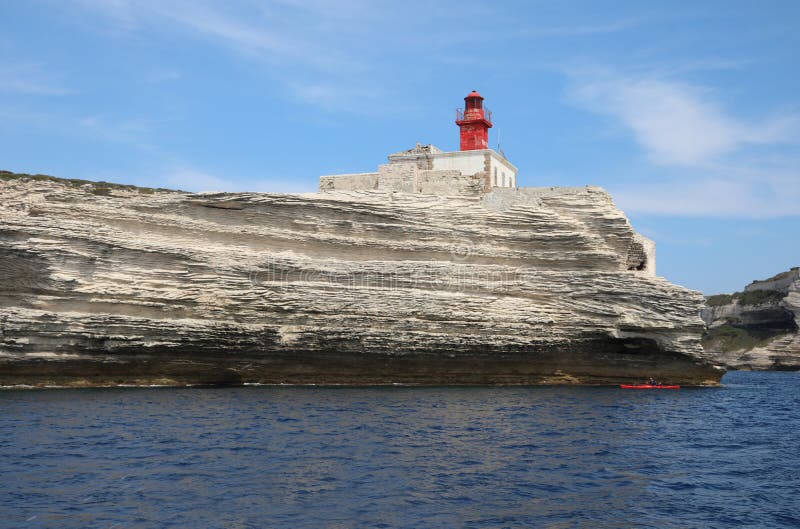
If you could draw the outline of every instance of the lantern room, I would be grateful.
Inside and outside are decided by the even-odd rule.
[[[492,120],[491,111],[483,106],[483,97],[476,91],[474,90],[465,97],[465,105],[464,109],[456,109],[456,123],[459,127],[460,131],[460,151],[488,149],[488,129],[492,127]]]

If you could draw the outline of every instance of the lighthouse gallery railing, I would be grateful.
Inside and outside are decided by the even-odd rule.
[[[492,123],[492,112],[488,108],[484,107],[483,109],[483,118],[490,123]],[[462,109],[456,109],[456,120],[461,121],[465,120],[465,111]],[[480,110],[471,110],[467,112],[468,116],[466,119],[477,119],[479,115]]]

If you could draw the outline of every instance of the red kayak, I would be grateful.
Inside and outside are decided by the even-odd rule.
[[[619,388],[626,389],[678,389],[681,387],[678,385],[627,385],[621,384]]]

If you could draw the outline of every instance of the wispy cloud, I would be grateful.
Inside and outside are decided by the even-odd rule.
[[[153,121],[149,119],[129,117],[111,116],[102,114],[78,115],[71,111],[35,108],[30,105],[17,105],[9,107],[0,107],[0,128],[5,126],[15,130],[22,126],[38,132],[44,131],[72,138],[79,137],[89,138],[101,142],[123,143],[145,150],[155,150],[150,141]]]
[[[797,142],[800,129],[800,118],[796,115],[764,118],[758,121],[748,121],[729,114],[710,98],[708,89],[657,77],[620,75],[609,72],[573,74],[569,94],[571,100],[589,110],[613,118],[630,132],[652,161],[666,165],[700,166],[712,163],[746,145]]]
[[[150,151],[158,150],[149,141],[152,125],[150,119],[136,118],[115,118],[103,115],[87,115],[77,119],[77,130],[101,141],[128,144],[143,150]],[[65,126],[71,126],[68,121]]]
[[[371,67],[367,55],[375,52],[375,46],[364,46],[370,42],[377,42],[374,26],[387,23],[385,14],[371,2],[353,0],[333,3],[284,0],[269,3],[241,2],[222,4],[202,0],[184,1],[116,0],[109,2],[94,0],[73,0],[82,8],[85,18],[102,17],[97,30],[107,34],[109,26],[118,27],[120,35],[165,33],[173,37],[196,40],[227,50],[243,59],[241,64],[258,77],[265,76],[276,81],[288,98],[318,107],[328,111],[370,113],[372,108],[386,108],[385,102],[377,102],[378,94],[384,93],[374,76],[366,75]],[[171,71],[144,75],[146,83],[155,83],[173,80],[181,74]]]
[[[248,57],[272,62],[288,60],[323,69],[340,68],[351,62],[352,58],[341,53],[334,47],[322,45],[319,27],[324,26],[322,18],[335,13],[350,11],[345,4],[334,9],[315,12],[301,5],[296,6],[286,2],[266,5],[250,2],[231,3],[226,5],[200,0],[175,0],[168,2],[144,0],[114,0],[110,2],[99,0],[74,0],[90,13],[103,16],[127,32],[138,31],[166,31],[175,34],[202,39],[221,45]],[[303,22],[304,31],[298,31],[298,22]],[[328,28],[327,33],[336,28]],[[278,9],[283,4],[285,9]],[[303,20],[296,19],[303,15]]]
[[[358,79],[345,80],[316,81],[298,80],[290,81],[288,87],[292,99],[329,111],[358,113],[365,116],[378,115],[385,117],[397,114],[408,115],[418,111],[417,105],[411,101],[399,107],[395,105],[386,105],[385,101],[389,100],[390,94],[386,88],[380,85],[367,84]]]
[[[585,37],[625,31],[641,24],[638,18],[613,19],[600,22],[529,27],[514,18],[508,9],[478,3],[449,1],[420,6],[365,0],[276,0],[269,2],[238,1],[223,4],[202,0],[172,0],[168,2],[149,0],[74,0],[90,16],[102,16],[105,20],[101,30],[105,33],[109,22],[119,27],[122,33],[161,33],[201,41],[227,49],[241,57],[259,75],[266,75],[281,84],[289,98],[330,111],[371,115],[391,110],[390,102],[398,90],[395,83],[387,84],[383,79],[397,76],[397,68],[408,68],[408,58],[416,56],[454,57],[462,53],[464,44],[493,43],[505,39]],[[469,57],[472,66],[480,59]],[[499,35],[495,26],[506,28]]]
[[[230,184],[222,179],[206,172],[186,167],[166,170],[161,178],[166,182],[165,187],[179,189],[189,191],[225,191],[230,190]]]
[[[610,189],[618,206],[628,213],[708,217],[765,218],[800,215],[800,174],[797,174],[793,184],[785,185],[771,178],[770,174],[764,174],[762,180],[757,182],[732,179],[722,175],[711,177],[677,178],[672,181],[658,184],[640,184]]]
[[[652,167],[641,181],[627,181],[624,186],[609,186],[619,206],[628,212],[661,215],[743,217],[771,217],[800,215],[800,165],[796,151],[800,141],[800,113],[790,112],[753,119],[741,117],[718,102],[722,97],[719,91],[681,81],[675,74],[681,69],[663,66],[648,74],[619,73],[612,70],[581,70],[568,72],[568,100],[582,108],[607,117],[639,145]],[[736,67],[736,61],[721,61],[712,65]]]
[[[60,96],[69,94],[73,92],[55,81],[51,77],[40,64],[20,62],[14,63],[0,64],[0,92],[15,93],[29,95]]]
[[[636,18],[622,19],[605,23],[586,25],[574,25],[554,26],[534,27],[521,29],[510,32],[511,36],[520,37],[542,38],[553,37],[569,37],[592,36],[617,33],[623,31],[635,28],[641,24],[641,20]]]
[[[173,69],[159,69],[150,72],[145,76],[144,81],[149,84],[157,84],[180,80],[183,76],[181,71]]]
[[[164,187],[196,192],[220,191],[235,192],[266,192],[279,193],[283,192],[292,193],[313,192],[317,189],[304,182],[289,178],[265,178],[259,179],[254,183],[254,178],[244,180],[237,178],[223,177],[186,165],[165,168],[158,172],[158,179]]]

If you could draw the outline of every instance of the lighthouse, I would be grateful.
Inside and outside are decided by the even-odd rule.
[[[491,112],[483,106],[483,98],[477,91],[473,90],[464,98],[465,102],[465,109],[456,109],[456,123],[459,127],[460,131],[460,151],[488,149],[488,129],[492,127],[492,119]]]
[[[493,126],[491,113],[483,104],[484,98],[474,90],[465,97],[465,107],[456,111],[456,123],[460,130],[460,150],[445,152],[430,144],[417,143],[415,147],[388,155],[388,163],[380,165],[376,172],[320,176],[319,188],[321,192],[356,191],[371,191],[387,193],[412,193],[449,196],[475,196],[517,188],[517,169],[506,157],[502,151],[498,152],[488,147],[488,129]]]

